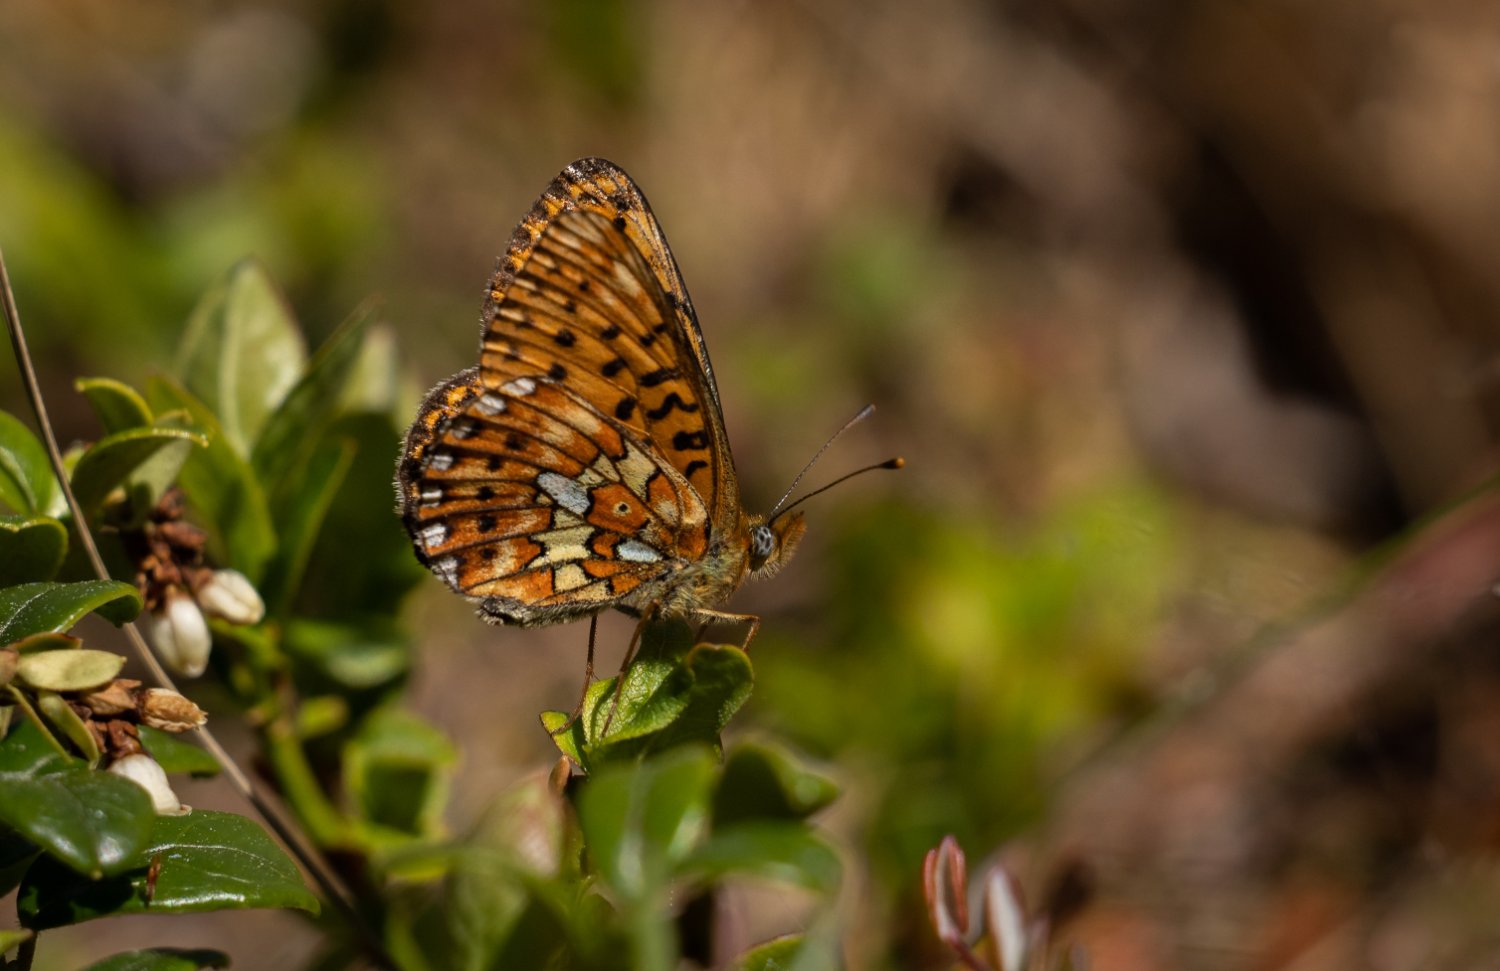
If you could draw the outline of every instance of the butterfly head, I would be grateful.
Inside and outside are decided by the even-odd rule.
[[[801,511],[788,511],[767,522],[760,522],[752,524],[749,537],[749,566],[754,576],[760,578],[772,577],[791,557],[806,530],[805,520]]]

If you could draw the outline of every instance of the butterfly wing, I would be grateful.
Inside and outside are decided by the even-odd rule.
[[[404,518],[419,557],[455,590],[477,600],[487,619],[523,625],[550,624],[614,606],[644,607],[668,594],[674,574],[703,560],[713,531],[734,528],[742,514],[713,374],[689,298],[660,228],[635,183],[610,162],[589,158],[572,164],[553,181],[515,232],[486,297],[480,364],[431,391],[410,431],[397,476]]]
[[[642,193],[626,173],[606,160],[591,158],[572,163],[550,184],[516,231],[491,283],[484,309],[480,375],[484,385],[495,390],[516,377],[544,378],[557,382],[655,448],[705,499],[715,529],[731,529],[741,514],[736,479],[712,369],[692,305],[665,237]]]
[[[617,425],[555,383],[522,377],[491,390],[476,367],[460,373],[430,393],[410,430],[397,476],[404,518],[419,558],[455,590],[479,602],[486,620],[528,626],[560,622],[652,596],[652,587],[706,552],[710,525],[701,499],[682,475]]]

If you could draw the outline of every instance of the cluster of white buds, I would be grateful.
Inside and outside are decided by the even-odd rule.
[[[136,581],[149,611],[147,625],[150,637],[162,661],[171,669],[190,678],[204,673],[212,643],[206,616],[217,617],[235,625],[253,625],[263,619],[265,608],[259,593],[243,574],[229,569],[213,569],[205,564],[206,533],[183,518],[184,504],[180,493],[172,489],[161,499],[140,529],[124,534],[126,546],[137,566]]]
[[[185,676],[196,677],[205,671],[211,647],[211,637],[205,615],[217,617],[235,625],[253,625],[263,619],[265,607],[257,591],[244,575],[235,570],[212,570],[193,593],[176,586],[168,587],[159,604],[151,611],[148,624],[151,640],[163,662],[171,669]]]

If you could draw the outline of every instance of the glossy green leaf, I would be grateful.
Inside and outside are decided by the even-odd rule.
[[[33,688],[60,692],[89,690],[102,686],[117,676],[126,661],[123,656],[110,652],[91,649],[33,651],[20,658],[16,677]]]
[[[715,760],[711,751],[701,746],[670,752],[642,762],[606,766],[592,776],[579,798],[579,819],[591,860],[606,883],[625,899],[647,902],[664,888],[673,864],[689,855],[707,830],[709,798]]]
[[[307,464],[314,448],[319,444],[324,432],[338,415],[338,404],[354,365],[358,358],[372,314],[370,307],[362,307],[342,323],[319,348],[296,384],[269,417],[254,446],[251,462],[264,483],[278,484],[292,471]]]
[[[227,442],[241,458],[248,458],[264,424],[299,379],[307,357],[304,343],[290,310],[261,264],[246,260],[233,268],[226,279],[212,287],[192,312],[173,371],[186,388],[218,417]]]
[[[0,500],[17,514],[28,515],[59,516],[64,510],[62,496],[43,445],[27,426],[9,413],[0,412]]]
[[[73,468],[71,482],[75,497],[85,512],[96,508],[112,490],[124,484],[132,473],[156,457],[163,449],[173,446],[182,449],[208,446],[207,438],[197,433],[175,428],[134,428],[114,433],[97,442],[86,450]]]
[[[116,954],[89,965],[84,971],[197,971],[204,968],[229,968],[231,963],[229,956],[222,952],[205,949],[152,948]]]
[[[34,726],[27,724],[16,728],[0,745],[0,822],[61,862],[83,874],[117,873],[128,866],[133,854],[146,844],[155,816],[149,794],[137,784],[111,773],[89,769],[81,762],[58,755]]]
[[[157,410],[181,409],[208,435],[208,445],[189,454],[177,480],[199,520],[210,529],[212,540],[210,551],[213,562],[242,571],[254,584],[259,582],[276,547],[277,539],[265,495],[247,460],[232,446],[211,411],[186,390],[166,379],[154,378],[147,386],[148,399]]]
[[[81,378],[75,381],[75,389],[85,396],[107,434],[149,426],[153,423],[152,413],[144,398],[130,386],[111,378]]]
[[[711,883],[729,876],[754,876],[798,885],[823,894],[834,894],[842,874],[838,854],[822,839],[802,824],[787,822],[754,822],[718,829],[682,863],[680,871],[683,875]]]
[[[714,799],[714,822],[716,828],[743,821],[761,819],[797,820],[805,818],[830,804],[838,795],[838,787],[828,779],[805,768],[785,750],[771,744],[751,742],[739,745],[728,756]]]
[[[691,631],[681,620],[650,624],[638,655],[624,679],[624,690],[616,708],[613,695],[616,678],[594,683],[586,696],[582,715],[567,732],[552,735],[561,750],[589,772],[605,762],[632,759],[682,744],[705,744],[717,750],[721,730],[750,694],[754,676],[747,656],[739,648],[711,645],[691,646]],[[545,712],[542,723],[553,734],[567,721],[565,712]]]
[[[207,750],[187,740],[184,736],[142,725],[137,728],[141,742],[149,755],[168,773],[187,773],[197,777],[206,777],[217,775],[221,770],[219,763]]]
[[[318,899],[305,887],[295,864],[254,821],[234,814],[197,810],[183,816],[155,816],[146,841],[127,858],[110,879],[91,881],[46,859],[39,860],[23,882],[17,898],[17,910],[25,926],[40,929],[65,925],[114,914],[176,913],[255,908],[290,908],[318,912]],[[148,873],[153,861],[160,862],[153,889],[148,895]]]
[[[133,585],[117,581],[90,580],[73,583],[31,583],[0,589],[0,644],[12,643],[29,635],[46,631],[59,632],[68,630],[89,612],[96,612],[117,625],[135,618],[142,606],[142,597]]]
[[[29,582],[50,580],[62,565],[67,546],[67,530],[60,521],[51,517],[8,515],[0,517],[0,587]]]

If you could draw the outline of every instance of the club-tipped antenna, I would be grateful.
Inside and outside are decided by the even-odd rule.
[[[767,517],[767,521],[774,520],[784,504],[803,478],[819,459],[838,438],[852,427],[869,417],[875,410],[875,405],[872,403],[867,405],[835,432],[818,450],[794,478],[791,484]]]
[[[900,457],[894,457],[883,462],[877,463],[849,472],[826,484],[804,495],[783,509],[775,512],[768,518],[767,522],[774,522],[777,518],[790,512],[805,501],[834,487],[851,478],[867,472],[882,469],[898,470],[904,467],[904,459]]]

